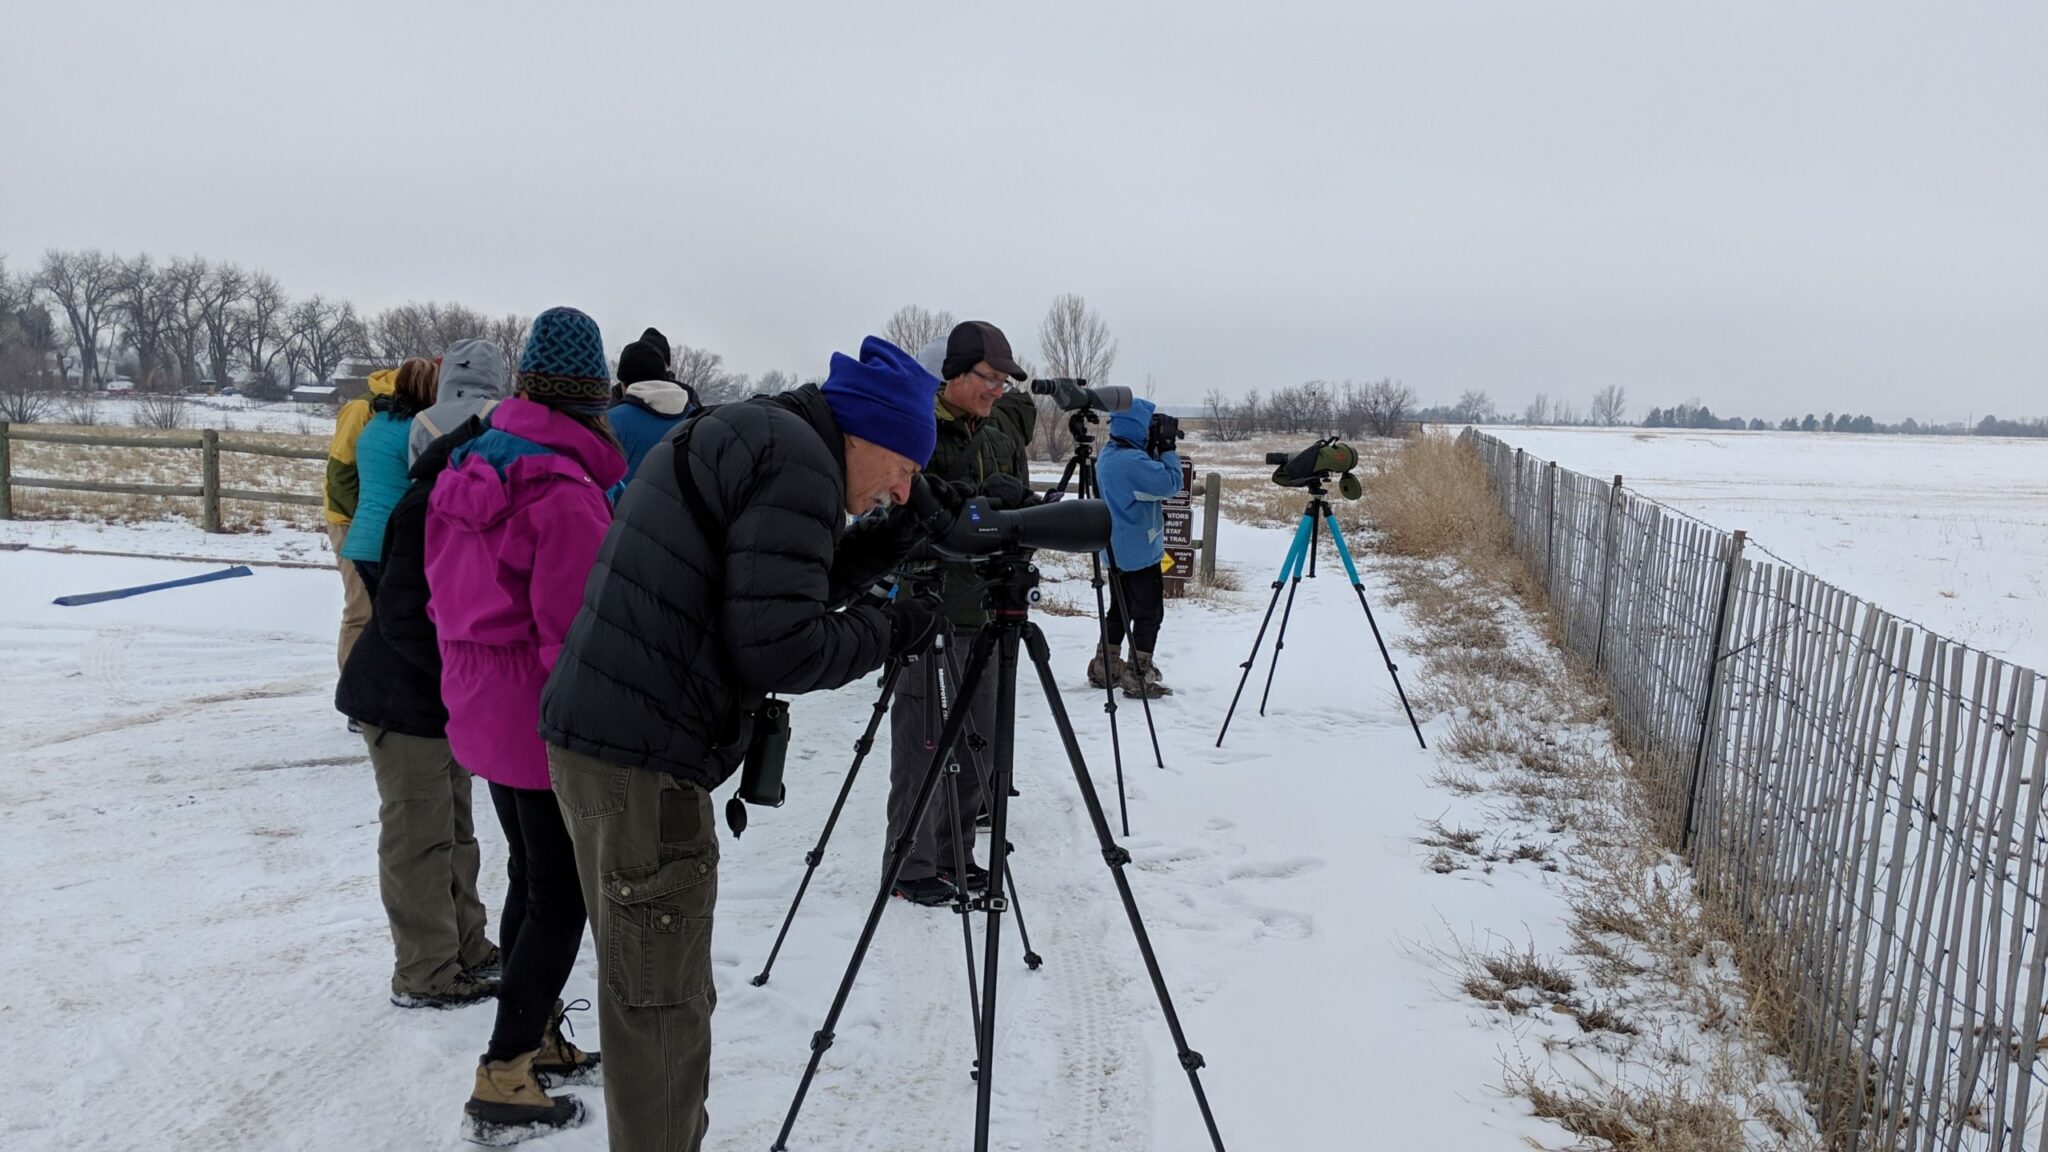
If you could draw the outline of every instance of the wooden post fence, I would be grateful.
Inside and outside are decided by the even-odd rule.
[[[204,532],[223,532],[220,504],[224,500],[320,507],[324,505],[324,493],[222,488],[220,478],[221,452],[288,459],[326,460],[325,447],[288,447],[222,440],[217,429],[163,436],[46,430],[0,422],[0,519],[13,519],[13,488],[27,488],[101,494],[194,498],[201,502],[200,519]],[[200,483],[195,485],[133,484],[14,475],[10,446],[16,442],[152,450],[197,450],[200,454]]]

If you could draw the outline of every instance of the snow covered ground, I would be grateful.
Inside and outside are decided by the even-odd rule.
[[[208,571],[192,563],[0,551],[0,702],[0,862],[0,1022],[24,1054],[0,1085],[0,1146],[9,1149],[454,1149],[474,1063],[490,1029],[490,1008],[405,1013],[385,1001],[391,954],[374,881],[375,795],[363,748],[331,707],[339,581],[332,572],[260,567],[254,576],[75,609],[52,606],[52,597]],[[1154,705],[1166,770],[1151,764],[1134,705],[1121,711],[1132,822],[1132,884],[1231,1149],[1513,1148],[1571,1139],[1495,1088],[1512,1039],[1488,1010],[1464,1000],[1425,942],[1497,933],[1550,950],[1565,940],[1560,877],[1529,862],[1437,875],[1421,826],[1451,809],[1388,686],[1350,588],[1330,578],[1303,585],[1269,716],[1242,707],[1223,750],[1213,743],[1287,533],[1228,525],[1223,546],[1250,589],[1231,604],[1174,603],[1160,650],[1177,695]],[[1183,1152],[1208,1144],[1039,692],[1020,683],[1016,872],[1023,913],[1045,967],[1025,972],[1008,921],[994,1129],[998,1148]],[[880,864],[886,740],[864,772],[768,986],[751,987],[876,694],[874,679],[797,701],[786,808],[756,812],[746,837],[726,841],[715,943],[719,998],[710,1149],[762,1149],[771,1143],[870,899]],[[965,1145],[975,1091],[959,929],[953,915],[892,905],[790,1147],[906,1151]],[[1099,789],[1115,810],[1105,717],[1081,675],[1092,620],[1041,615]],[[317,555],[317,536],[242,537],[232,553],[192,529],[149,534],[152,553],[227,557],[267,539],[278,554]],[[600,1091],[580,1089],[593,1114],[584,1127],[531,1146],[561,1152],[605,1147]],[[502,899],[502,839],[480,801],[487,904]],[[39,525],[38,543],[92,547],[106,532]],[[1411,623],[1381,609],[1396,655],[1415,645]],[[589,942],[567,994],[595,998]]]
[[[2038,670],[2048,670],[2048,441],[1999,438],[1573,428],[1487,427],[1486,432],[1568,469],[1595,476],[1622,475],[1627,486],[1725,529],[1747,529],[1751,540],[1847,591],[1959,641]]]

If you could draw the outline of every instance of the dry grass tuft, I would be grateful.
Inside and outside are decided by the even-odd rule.
[[[1545,1084],[1526,1079],[1520,1086],[1538,1116],[1549,1119],[1577,1135],[1601,1144],[1580,1147],[1603,1147],[1625,1152],[1734,1152],[1745,1148],[1743,1117],[1721,1099],[1700,1094],[1675,1078],[1660,1086],[1609,1085],[1602,1091],[1571,1084]]]
[[[1509,531],[1475,450],[1448,437],[1428,436],[1406,440],[1365,482],[1365,505],[1388,553],[1405,556],[1475,558],[1506,550]]]

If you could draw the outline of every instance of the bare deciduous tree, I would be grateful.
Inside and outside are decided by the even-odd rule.
[[[315,384],[328,380],[346,358],[367,354],[367,336],[351,302],[334,303],[315,293],[291,309],[286,322],[287,333],[286,354],[293,382],[297,381],[300,369],[304,369]]]
[[[212,266],[203,280],[196,302],[197,322],[203,332],[208,371],[216,386],[227,386],[232,380],[232,371],[242,339],[241,332],[244,316],[242,304],[249,287],[249,276],[236,265],[224,263]]]
[[[1496,419],[1496,408],[1494,402],[1488,393],[1482,390],[1465,390],[1460,396],[1453,410],[1455,419],[1470,423],[1485,423]]]
[[[956,322],[951,312],[944,310],[933,311],[916,304],[908,304],[898,309],[884,326],[881,335],[895,345],[914,356],[926,344],[949,334]]]
[[[500,347],[509,371],[515,369],[531,329],[532,317],[515,314],[507,314],[486,324],[484,337],[494,342]]]
[[[1550,423],[1552,419],[1552,410],[1550,400],[1546,393],[1537,393],[1530,403],[1526,406],[1523,416],[1524,423],[1530,425],[1542,425]]]
[[[1363,392],[1365,415],[1368,426],[1375,435],[1384,437],[1399,435],[1401,425],[1408,410],[1414,406],[1414,395],[1411,389],[1390,379],[1384,379],[1366,386]]]
[[[166,335],[168,354],[175,365],[179,387],[186,390],[196,388],[201,377],[199,354],[205,338],[205,327],[201,317],[201,304],[210,270],[203,258],[176,258],[163,271],[172,308]]]
[[[137,362],[133,376],[138,390],[151,391],[166,387],[175,390],[183,386],[176,374],[171,336],[179,315],[178,285],[166,269],[159,269],[145,253],[117,263],[116,286],[111,305],[113,314],[121,320],[128,345],[133,351]]]
[[[1219,389],[1209,389],[1204,398],[1204,408],[1207,420],[1206,438],[1224,442],[1235,442],[1247,438],[1250,432],[1242,427],[1238,421],[1238,405],[1234,403]]]
[[[36,281],[63,311],[78,352],[82,384],[91,388],[104,382],[101,361],[101,341],[113,319],[113,300],[118,286],[119,262],[98,249],[69,253],[52,249],[46,253]]]
[[[250,388],[260,395],[280,396],[288,390],[280,386],[274,371],[277,361],[284,351],[289,335],[285,322],[290,308],[289,298],[275,278],[266,273],[258,272],[250,276],[241,307],[241,347],[250,377]]]
[[[693,389],[701,402],[708,405],[738,400],[749,394],[749,380],[745,375],[727,371],[723,366],[723,355],[700,347],[685,345],[673,349],[672,372],[676,381]]]
[[[1617,385],[1609,385],[1596,393],[1592,403],[1591,416],[1597,423],[1607,426],[1614,426],[1622,423],[1626,415],[1627,407],[1625,390]]]
[[[1107,384],[1118,356],[1118,345],[1105,322],[1091,309],[1081,295],[1068,293],[1056,297],[1039,326],[1039,352],[1049,376],[1083,378],[1094,384]]]

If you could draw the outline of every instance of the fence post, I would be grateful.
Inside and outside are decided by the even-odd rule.
[[[1522,540],[1522,481],[1524,450],[1518,446],[1515,450],[1512,493],[1511,498],[1511,530],[1513,545],[1516,551],[1520,551]]]
[[[1557,463],[1553,460],[1547,464],[1545,472],[1546,508],[1545,575],[1544,585],[1547,597],[1554,606],[1557,599],[1554,579],[1555,528]]]
[[[201,431],[202,469],[202,530],[208,533],[221,533],[218,430],[209,428]]]
[[[1609,611],[1609,603],[1614,554],[1614,527],[1615,513],[1623,485],[1623,475],[1616,474],[1611,488],[1603,533],[1603,564],[1600,589],[1598,621],[1593,669],[1598,674],[1604,663],[1604,633]]]
[[[1689,850],[1694,836],[1694,821],[1707,751],[1711,741],[1720,668],[1728,648],[1728,630],[1735,592],[1738,585],[1746,531],[1736,530],[1732,537],[1716,620],[1710,662],[1707,672],[1698,747],[1688,786],[1681,836],[1681,850]]]
[[[0,520],[9,520],[13,519],[11,496],[11,457],[9,436],[11,425],[8,421],[0,421]]]
[[[1217,550],[1217,538],[1220,520],[1220,492],[1223,481],[1220,475],[1212,471],[1203,480],[1203,526],[1199,565],[1200,577],[1205,584],[1213,582],[1215,574]]]

